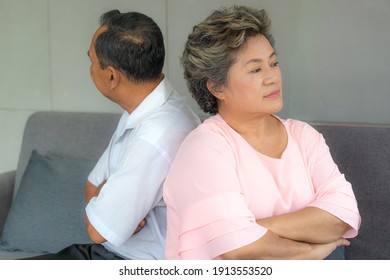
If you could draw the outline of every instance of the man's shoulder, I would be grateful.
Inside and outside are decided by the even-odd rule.
[[[157,110],[152,114],[144,121],[160,122],[173,123],[178,126],[183,125],[184,127],[188,127],[193,128],[200,124],[200,118],[190,107],[183,96],[176,91],[177,90],[172,89],[171,93],[164,104]]]
[[[150,143],[153,143],[161,145],[170,145],[175,142],[183,140],[186,135],[200,124],[200,119],[187,105],[179,96],[179,100],[173,100],[170,98],[159,108],[142,120],[136,128],[134,132],[137,136]]]

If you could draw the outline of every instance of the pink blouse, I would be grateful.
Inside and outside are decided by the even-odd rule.
[[[164,185],[164,198],[167,205],[167,226],[166,259],[218,259],[220,255],[256,241],[266,233],[267,229],[257,224],[255,220],[298,210],[308,206],[318,207],[338,217],[353,228],[343,236],[349,238],[356,236],[360,225],[360,218],[355,197],[351,185],[340,172],[332,158],[323,136],[308,124],[297,120],[280,120],[285,126],[288,136],[288,144],[280,159],[268,157],[256,151],[218,115],[209,118],[187,136],[177,154]]]

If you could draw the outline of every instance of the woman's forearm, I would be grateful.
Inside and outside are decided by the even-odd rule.
[[[276,235],[293,240],[311,243],[328,243],[337,240],[342,237],[344,233],[350,229],[349,225],[345,223],[335,216],[321,209],[314,207],[308,207],[301,210],[294,212],[268,218],[257,220],[257,223],[275,233]]]
[[[348,246],[349,242],[343,238],[332,242],[320,244],[312,244],[304,242],[300,242],[280,237],[270,231],[268,231],[264,236],[252,243],[219,256],[223,259],[246,259],[250,260],[261,259],[276,259],[280,260],[285,259],[324,259],[339,246]]]

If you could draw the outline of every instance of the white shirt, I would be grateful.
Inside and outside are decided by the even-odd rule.
[[[155,90],[130,114],[125,111],[122,116],[108,147],[87,179],[96,186],[107,180],[99,195],[91,199],[86,208],[86,213],[90,222],[94,227],[108,242],[103,243],[105,248],[126,259],[164,259],[166,227],[166,206],[162,198],[162,186],[171,164],[181,143],[187,134],[199,124],[199,119],[191,110],[171,85],[165,77]],[[137,226],[146,217],[147,225],[139,232],[133,235]]]

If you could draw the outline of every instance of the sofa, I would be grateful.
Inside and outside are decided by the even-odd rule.
[[[54,112],[34,112],[26,122],[19,158],[16,170],[0,174],[0,259],[17,259],[31,257],[49,252],[55,252],[73,243],[91,243],[85,231],[84,204],[84,189],[87,176],[108,144],[119,120],[121,114],[99,113],[86,113]]]
[[[0,175],[0,259],[17,259],[30,257],[49,252],[54,252],[73,243],[86,243],[90,242],[84,228],[84,185],[88,174],[107,145],[119,119],[120,114],[93,113],[54,112],[37,112],[31,115],[26,124],[17,169]],[[357,198],[362,219],[362,225],[358,236],[351,240],[351,245],[345,249],[345,259],[365,260],[390,259],[390,245],[388,241],[390,234],[390,222],[388,215],[390,208],[390,126],[346,125],[312,123],[323,134],[340,169],[352,184]]]

